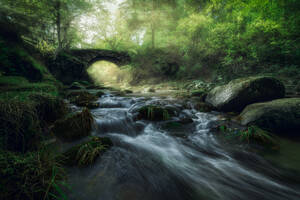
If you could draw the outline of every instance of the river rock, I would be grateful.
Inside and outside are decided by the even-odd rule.
[[[142,107],[138,110],[138,114],[137,118],[140,119],[142,119],[154,121],[159,121],[171,119],[169,118],[174,115],[173,111],[169,109],[155,105],[148,105]]]
[[[93,121],[93,117],[89,110],[85,108],[82,112],[69,114],[64,118],[56,121],[52,129],[53,134],[60,139],[64,141],[73,141],[84,137],[90,135],[90,133],[92,129]]]
[[[239,117],[242,125],[256,125],[266,130],[276,133],[280,133],[285,134],[288,132],[299,132],[300,128],[300,98],[283,98],[285,99],[280,99],[262,103],[258,103],[252,104],[246,107],[242,112]]]
[[[98,98],[97,96],[90,93],[86,91],[73,91],[68,94],[67,97],[70,101],[70,103],[73,103],[78,106],[85,107],[94,107],[94,100],[95,102]]]
[[[283,98],[285,94],[285,89],[283,84],[278,80],[274,78],[270,77],[248,77],[234,80],[225,85],[216,87],[208,93],[207,97],[206,97],[205,101],[215,107],[219,110],[224,111],[240,111],[246,106],[250,104],[260,102],[273,100],[274,99]]]

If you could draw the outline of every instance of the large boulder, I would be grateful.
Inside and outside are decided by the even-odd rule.
[[[283,84],[278,80],[274,78],[270,77],[248,77],[234,80],[225,85],[216,87],[208,93],[207,97],[206,97],[205,101],[215,107],[219,110],[224,111],[240,111],[246,106],[250,104],[260,102],[273,100],[274,99],[283,98],[285,94],[285,89]]]
[[[76,113],[72,113],[68,115],[64,118],[56,121],[53,126],[52,131],[56,137],[57,137],[63,141],[73,141],[82,138],[86,136],[89,136],[92,129],[93,121],[93,117],[89,110],[85,108],[82,112]]]
[[[299,134],[300,128],[300,98],[283,98],[285,99],[280,99],[262,103],[258,103],[252,104],[246,107],[242,112],[239,117],[242,125],[256,125],[266,130],[276,133],[280,133],[285,134],[289,133],[298,132]]]

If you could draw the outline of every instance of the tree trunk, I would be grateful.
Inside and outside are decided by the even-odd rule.
[[[155,28],[153,22],[151,26],[152,42],[152,49],[156,48],[155,47]]]
[[[152,43],[152,49],[156,48],[155,47],[155,30],[156,32],[155,27],[155,22],[156,24],[155,20],[155,16],[154,18],[156,6],[155,5],[155,0],[152,0],[152,18],[151,27]]]
[[[57,52],[59,52],[62,48],[61,32],[61,11],[60,13],[61,9],[61,3],[62,2],[58,1],[56,3],[56,13],[57,11],[56,20],[57,33],[58,47]]]

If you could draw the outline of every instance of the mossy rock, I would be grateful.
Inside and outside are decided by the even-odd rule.
[[[167,123],[162,125],[162,129],[163,128],[167,130],[171,130],[181,128],[183,127],[183,124],[179,122],[175,121],[170,121],[172,122],[167,122]]]
[[[142,106],[138,111],[138,119],[143,119],[147,120],[156,121],[167,120],[171,118],[174,114],[170,109],[167,109],[159,106],[153,105]]]
[[[36,93],[38,94],[32,94],[28,97],[35,102],[35,104],[36,110],[40,120],[47,123],[52,123],[59,119],[64,117],[67,114],[68,110],[66,103],[60,98],[58,97],[45,94],[40,94]]]
[[[86,89],[85,86],[84,86],[78,82],[74,82],[67,88],[70,89],[75,90],[79,90]]]
[[[73,91],[75,92],[70,92],[67,96],[67,97],[70,101],[70,103],[73,103],[78,106],[85,107],[90,107],[89,105],[98,99],[98,97],[97,96],[90,93],[86,91]]]
[[[252,104],[246,107],[242,112],[239,117],[240,120],[243,125],[255,125],[260,127],[271,132],[281,134],[285,136],[289,134],[295,133],[299,138],[300,122],[300,98],[284,98],[262,103],[258,103]]]
[[[60,159],[64,165],[71,166],[87,166],[93,164],[99,156],[100,156],[112,146],[114,146],[112,142],[109,138],[105,137],[99,138],[101,137],[92,137],[91,139],[86,142],[83,143],[75,146],[70,149],[61,155],[60,154]]]
[[[0,101],[0,143],[1,148],[12,151],[21,152],[26,152],[30,150],[35,150],[38,146],[38,144],[42,136],[41,131],[40,121],[36,109],[34,102],[26,101],[20,101],[13,100],[9,101]]]
[[[247,105],[254,103],[273,100],[274,99],[283,98],[285,94],[285,88],[282,82],[274,78],[270,77],[262,76],[256,77],[250,77],[232,80],[228,84],[221,86],[216,87],[210,91],[205,99],[206,103],[210,104],[215,107],[219,110],[228,112],[235,111],[239,112],[243,110]]]
[[[199,102],[195,104],[194,107],[197,111],[202,112],[210,112],[215,109],[214,108],[214,107],[206,103],[202,102]]]
[[[93,123],[94,120],[92,115],[89,110],[86,107],[82,112],[69,114],[64,118],[56,121],[53,126],[52,131],[56,137],[62,140],[67,142],[76,140],[84,137],[89,136],[92,129]]]

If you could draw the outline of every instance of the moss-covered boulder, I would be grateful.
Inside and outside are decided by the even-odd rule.
[[[169,119],[174,115],[173,111],[170,109],[169,109],[155,105],[149,105],[141,107],[138,111],[138,119],[142,119],[154,121],[168,120]]]
[[[86,136],[89,136],[92,129],[93,123],[94,120],[92,115],[89,110],[86,108],[82,111],[78,113],[73,113],[68,115],[64,118],[56,121],[53,126],[52,131],[55,136],[63,141],[73,141],[82,138]]]
[[[239,117],[243,125],[256,125],[262,128],[270,131],[276,133],[282,133],[280,134],[285,135],[290,132],[299,133],[300,127],[300,98],[283,98],[285,99],[280,99],[262,103],[258,103],[252,104],[246,107],[242,112]]]
[[[222,111],[240,111],[246,106],[253,103],[267,101],[284,97],[285,93],[285,89],[283,84],[278,80],[274,78],[270,77],[249,77],[247,78],[243,78],[234,80],[230,82],[226,85],[216,87],[209,92],[205,100],[208,103],[212,105],[218,109]]]
[[[113,145],[112,141],[109,138],[105,137],[99,138],[101,137],[92,137],[91,139],[86,142],[83,143],[75,146],[70,149],[61,155],[59,156],[61,161],[64,165],[73,166],[86,166],[94,163],[96,159],[100,156],[108,149]]]
[[[35,102],[35,107],[40,120],[43,122],[49,123],[53,123],[54,122],[58,119],[62,118],[67,114],[68,110],[66,103],[60,98],[58,97],[45,94],[41,94],[37,93],[36,94],[32,94],[29,96],[30,100],[31,100]]]
[[[85,107],[95,107],[92,105],[96,105],[94,103],[98,98],[97,96],[86,91],[73,91],[68,94],[67,97],[70,101],[70,103],[73,103],[78,106]]]
[[[12,100],[8,102],[6,101],[0,101],[0,147],[7,150],[21,152],[25,152],[29,150],[33,150],[37,148],[38,142],[41,138],[41,128],[38,114],[37,114],[34,102],[26,101],[18,101]]]

